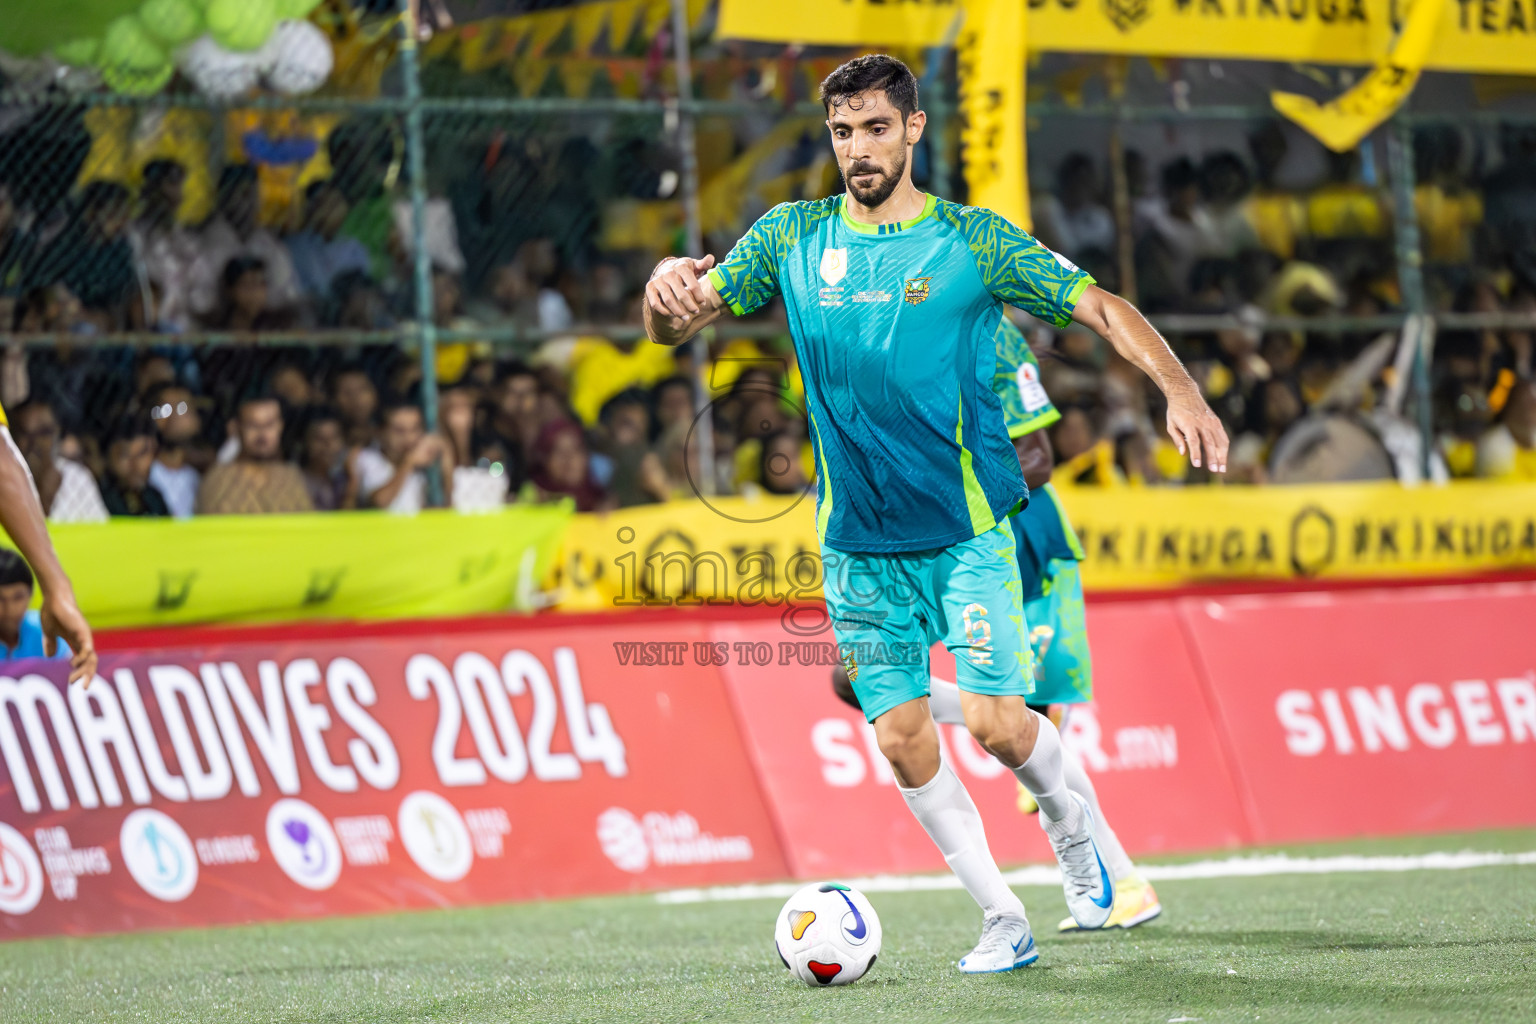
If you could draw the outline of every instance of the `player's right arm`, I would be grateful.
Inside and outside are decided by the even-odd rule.
[[[683,257],[667,259],[658,265],[647,285],[643,316],[648,336],[658,344],[677,345],[723,317],[727,310],[739,317],[753,312],[779,293],[779,265],[782,254],[791,244],[799,224],[794,204],[780,204],[758,220],[746,233],[717,268],[711,255],[699,260]]]
[[[77,606],[71,582],[61,566],[47,532],[45,516],[35,491],[30,473],[6,426],[0,426],[5,451],[0,454],[0,524],[33,570],[42,594],[40,617],[45,639],[45,652],[51,657],[56,652],[58,639],[62,638],[71,649],[69,682],[83,681],[88,687],[96,674],[97,659],[90,627]]]

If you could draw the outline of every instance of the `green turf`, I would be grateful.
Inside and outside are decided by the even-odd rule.
[[[1065,910],[1059,889],[1022,889],[1043,948],[1040,963],[1010,975],[962,977],[952,963],[975,940],[980,917],[962,892],[874,894],[884,927],[884,953],[868,978],[849,988],[811,990],[790,979],[773,954],[770,931],[778,900],[669,905],[641,896],[237,928],[0,944],[0,1021],[293,1021],[322,1022],[487,1021],[1066,1021],[1325,1021],[1536,1020],[1536,866],[1387,874],[1273,877],[1159,884],[1165,917],[1135,931],[1056,937],[1049,927]],[[1536,849],[1536,830],[1307,848],[1307,853]]]

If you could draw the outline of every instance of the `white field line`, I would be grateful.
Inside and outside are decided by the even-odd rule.
[[[1141,872],[1149,881],[1206,879],[1301,874],[1323,874],[1433,870],[1454,870],[1494,866],[1536,865],[1536,851],[1510,854],[1464,851],[1392,856],[1345,855],[1326,857],[1297,857],[1281,854],[1251,856],[1177,864],[1141,866]],[[679,903],[759,899],[786,899],[804,885],[804,881],[670,890],[655,894],[659,903]],[[960,882],[951,874],[934,875],[885,875],[848,879],[846,883],[865,893],[929,891],[960,888]],[[1055,886],[1062,883],[1056,866],[1036,865],[1004,872],[1008,884],[1024,886]]]

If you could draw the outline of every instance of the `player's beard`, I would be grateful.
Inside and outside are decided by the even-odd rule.
[[[905,147],[901,147],[894,159],[894,165],[889,173],[876,164],[865,162],[855,162],[843,171],[845,186],[849,193],[865,208],[872,209],[880,207],[894,192],[904,175],[907,160]],[[851,179],[857,175],[870,173],[879,175],[875,183],[867,188],[861,188],[853,184]]]

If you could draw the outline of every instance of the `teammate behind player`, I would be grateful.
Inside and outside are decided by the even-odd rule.
[[[677,345],[726,313],[746,315],[781,293],[804,379],[809,420],[817,461],[818,516],[827,606],[853,685],[906,801],[984,914],[982,938],[958,966],[968,973],[1012,970],[1038,958],[1025,910],[993,862],[976,806],[942,757],[928,703],[927,649],[938,641],[955,653],[963,714],[971,734],[1037,796],[1041,822],[1061,867],[1068,909],[1084,928],[1102,927],[1112,910],[1113,885],[1096,846],[1092,813],[1064,783],[1057,727],[1024,704],[1034,685],[1010,514],[1028,495],[991,383],[996,363],[994,336],[1006,301],[1060,327],[1075,319],[1100,333],[1153,377],[1168,397],[1169,432],[1194,461],[1224,469],[1227,437],[1190,378],[1161,338],[1129,304],[1095,287],[1091,278],[991,211],[960,206],[919,192],[911,182],[911,156],[925,129],[914,76],[899,60],[877,54],[845,63],[823,82],[822,97],[846,195],[778,206],[758,221],[717,269],[712,258],[664,260],[648,282],[644,316],[652,340]]]
[[[71,583],[59,562],[48,534],[45,517],[29,470],[11,435],[4,412],[0,409],[0,428],[5,450],[0,456],[0,525],[33,570],[43,597],[39,613],[46,656],[53,657],[62,638],[71,649],[69,683],[83,681],[88,687],[96,674],[97,657],[90,628],[77,606]]]
[[[1063,729],[1072,706],[1092,700],[1093,680],[1078,564],[1085,555],[1050,482],[1055,457],[1045,430],[1061,418],[1042,385],[1038,362],[1022,334],[1005,315],[997,331],[997,368],[993,383],[1032,500],[1012,518],[1031,646],[1035,657],[1035,689],[1027,705]],[[1071,746],[1062,746],[1064,778],[1069,789],[1085,798],[1095,818],[1097,843],[1114,880],[1115,904],[1105,927],[1130,928],[1157,917],[1162,910],[1154,890],[1137,871],[1103,813],[1093,783]],[[937,724],[964,725],[958,686],[935,677],[930,680],[930,710]],[[860,707],[844,669],[833,670],[833,693],[856,710]],[[1019,807],[1028,814],[1038,809],[1035,800],[1021,784]],[[1078,930],[1077,920],[1069,916],[1058,925],[1060,931]]]

